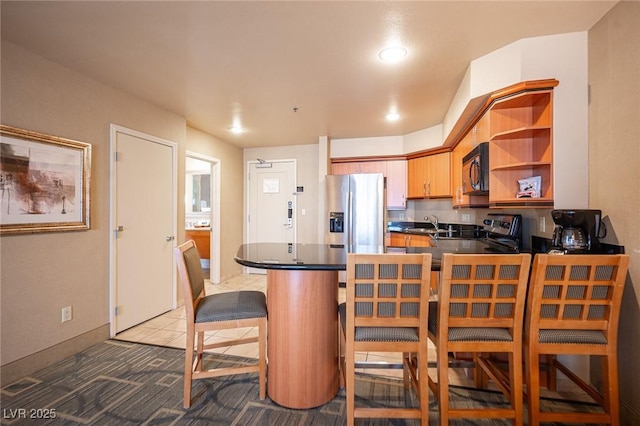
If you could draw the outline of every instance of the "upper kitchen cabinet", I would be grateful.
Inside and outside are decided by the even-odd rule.
[[[407,161],[408,183],[408,198],[414,199],[415,198],[424,198],[426,195],[426,170],[427,156],[412,158]]]
[[[382,173],[386,181],[386,201],[388,210],[402,210],[406,209],[407,190],[407,161],[404,159],[391,159],[387,160],[332,162],[332,174],[337,175],[367,173]]]
[[[392,210],[402,210],[406,209],[407,191],[407,160],[390,160],[386,162],[386,174],[385,174],[387,185],[387,209]]]
[[[381,173],[386,176],[386,161],[354,161],[352,162],[338,162],[332,163],[332,174],[337,175],[371,173]]]
[[[553,129],[553,89],[559,82],[554,79],[526,81],[474,98],[468,104],[442,145],[451,149],[452,169],[451,190],[454,208],[479,207],[503,208],[524,207],[550,208],[554,206],[554,177]],[[489,151],[489,196],[465,195],[463,189],[462,160],[476,145],[488,141]],[[539,175],[541,183],[539,198],[517,197],[520,190],[520,182]]]
[[[553,130],[552,118],[553,94],[552,90],[541,90],[522,93],[497,100],[490,109],[489,170],[489,202],[492,207],[553,207],[554,202],[553,187],[553,145],[552,140]],[[540,177],[541,186],[533,189],[539,191],[539,197],[532,198],[526,197],[518,198],[517,193],[522,190],[520,182],[532,177]]]
[[[443,152],[438,154],[426,155],[407,160],[408,186],[408,198],[412,199],[423,198],[444,198],[451,197],[451,152]]]
[[[451,155],[451,183],[453,200],[452,204],[454,208],[481,207],[489,207],[488,195],[474,195],[464,194],[463,178],[463,158],[476,146],[480,143],[488,141],[489,137],[489,118],[490,114],[487,111],[478,122],[462,139],[453,149]]]
[[[471,139],[471,145],[472,145],[469,149],[469,151],[476,146],[481,143],[488,141],[490,136],[490,113],[485,113],[474,126],[470,133]]]

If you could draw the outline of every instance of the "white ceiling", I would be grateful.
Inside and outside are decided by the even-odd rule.
[[[612,1],[326,1],[87,1],[1,1],[1,37],[108,85],[123,90],[186,117],[189,124],[241,147],[316,144],[319,136],[343,138],[402,135],[440,124],[471,60],[525,37],[589,30],[616,2]],[[378,50],[398,40],[410,51],[404,61],[395,65],[383,64],[377,57]],[[384,115],[395,106],[402,118],[394,123],[385,122]],[[238,136],[228,131],[237,119],[248,131]]]

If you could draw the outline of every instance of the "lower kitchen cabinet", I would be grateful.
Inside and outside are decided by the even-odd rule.
[[[431,247],[431,237],[427,235],[408,234],[404,233],[395,232],[391,232],[390,235],[388,245],[394,247]]]

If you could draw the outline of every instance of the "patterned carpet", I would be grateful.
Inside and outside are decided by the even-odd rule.
[[[194,382],[192,395],[193,405],[188,411],[182,408],[183,351],[177,349],[110,340],[95,346],[1,389],[2,424],[27,425],[304,425],[341,425],[345,423],[345,404],[343,390],[327,405],[312,410],[292,410],[281,407],[267,399],[260,402],[256,373]],[[372,376],[360,375],[357,381],[357,399],[370,404],[374,400],[389,405],[410,403],[416,404],[412,392],[406,392],[400,381]],[[503,404],[505,400],[499,394],[454,388],[452,396],[456,404],[470,405]],[[417,421],[383,420],[357,420],[357,424],[376,425],[415,425]],[[213,364],[244,363],[245,359],[212,354],[207,360]],[[438,425],[437,403],[431,398],[430,424]],[[466,425],[494,425],[511,423],[496,421],[475,422],[462,421],[451,424]]]

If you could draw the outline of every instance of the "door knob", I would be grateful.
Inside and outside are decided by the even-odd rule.
[[[165,239],[167,241],[172,241],[174,238],[174,236],[166,236]]]

